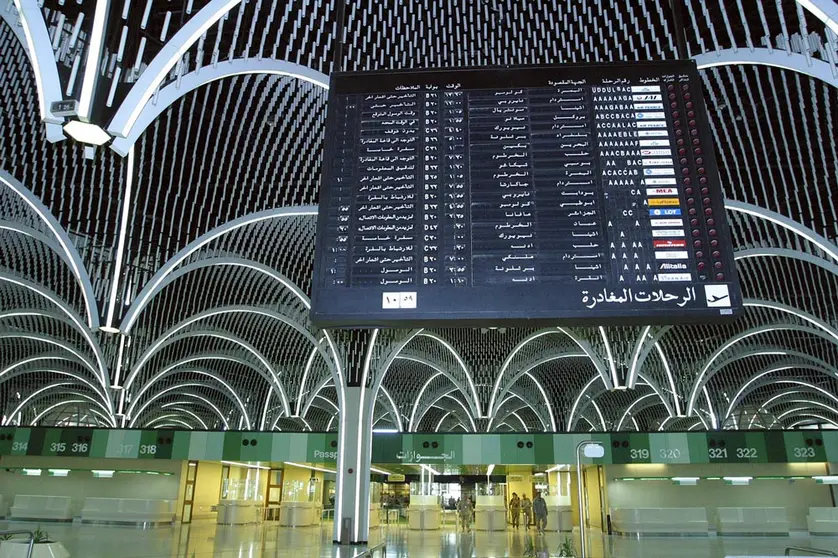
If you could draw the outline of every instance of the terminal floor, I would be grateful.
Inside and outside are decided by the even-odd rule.
[[[354,557],[361,549],[333,546],[331,529],[325,526],[293,529],[280,527],[275,523],[246,526],[218,526],[210,522],[196,522],[190,525],[144,529],[115,526],[44,523],[40,525],[54,539],[62,542],[73,558],[341,558]],[[596,532],[591,535],[590,558],[723,558],[727,556],[782,556],[787,546],[814,547],[838,552],[838,537],[810,537],[806,534],[794,534],[790,537],[651,537],[644,538],[612,537]],[[523,557],[526,552],[526,536],[522,531],[458,533],[452,529],[425,532],[411,531],[403,527],[392,527],[388,529],[374,529],[370,536],[371,542],[387,540],[387,557],[429,558],[434,557],[458,558]],[[565,535],[552,532],[540,537],[531,533],[537,549],[549,550],[551,555],[557,555],[560,542]],[[0,529],[35,528],[35,523],[0,523]]]

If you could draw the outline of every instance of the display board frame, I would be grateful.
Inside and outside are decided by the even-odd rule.
[[[667,324],[724,322],[742,314],[742,297],[735,269],[730,231],[726,218],[715,153],[698,71],[694,61],[675,61],[604,63],[555,66],[499,67],[434,70],[408,70],[361,72],[336,72],[331,76],[322,183],[320,194],[312,294],[311,320],[318,327],[488,327],[498,326]],[[671,75],[673,80],[687,80],[693,89],[673,100],[683,114],[686,151],[684,169],[703,174],[689,177],[697,182],[690,196],[685,193],[682,176],[678,176],[685,237],[678,240],[678,251],[689,254],[693,264],[698,265],[696,254],[704,254],[708,273],[724,272],[724,281],[698,281],[698,272],[690,283],[656,283],[649,290],[599,282],[590,291],[564,282],[531,283],[524,286],[472,285],[456,288],[417,284],[406,287],[362,286],[328,287],[324,282],[336,269],[329,254],[335,249],[327,231],[334,227],[333,186],[341,119],[335,115],[342,97],[348,90],[365,92],[392,90],[395,84],[409,81],[417,87],[431,87],[460,76],[492,84],[496,89],[503,85],[515,86],[509,77],[554,72],[568,83],[578,76],[624,76],[628,70],[634,75]],[[728,296],[729,306],[711,307],[711,301],[723,300],[704,287],[722,284]],[[686,214],[697,201],[700,214],[690,220]],[[713,250],[693,247],[696,241],[716,244]],[[690,95],[691,119],[686,118],[684,95]],[[665,116],[669,125],[674,126],[674,109]],[[350,235],[355,231],[355,217],[349,217]],[[682,298],[672,303],[676,295],[669,292],[676,286]],[[679,163],[673,136],[673,158]],[[707,181],[703,188],[698,188],[698,180]],[[645,305],[650,297],[657,306]],[[695,164],[696,160],[704,161],[700,167]],[[690,222],[699,222],[693,230]],[[684,239],[688,246],[681,251]],[[714,238],[707,236],[712,228]]]

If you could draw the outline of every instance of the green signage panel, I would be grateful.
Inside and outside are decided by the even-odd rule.
[[[11,454],[14,455],[27,455],[28,453],[29,440],[31,435],[32,430],[29,428],[20,428],[15,431]]]
[[[14,428],[5,427],[7,428],[0,428],[0,455],[11,455],[13,450],[16,431],[16,429]]]
[[[686,464],[691,463],[690,447],[687,433],[666,433],[659,435],[649,436],[649,446],[652,462],[656,463],[675,464]]]
[[[785,457],[788,462],[812,462],[819,463],[827,461],[822,435],[818,432],[790,431],[788,432],[783,432],[783,443],[785,451]]]
[[[73,428],[68,428],[61,431],[58,450],[56,454],[61,456],[84,457],[89,457],[92,441],[92,433],[89,429]]]
[[[826,457],[826,461],[833,462],[838,462],[838,431],[825,431],[820,433]]]
[[[595,440],[605,447],[605,456],[592,462],[608,464],[654,463],[666,464],[741,463],[807,463],[838,462],[838,432],[820,431],[720,431],[716,432],[604,433],[508,433],[462,434],[425,433],[377,433],[373,435],[372,462],[381,464],[474,465],[505,464],[571,464],[576,462],[576,448],[581,441]],[[213,432],[158,430],[117,430],[70,428],[22,428],[0,427],[0,455],[72,456],[101,458],[256,461],[334,464],[337,460],[338,434],[310,432]]]
[[[652,463],[652,453],[649,441],[649,435],[639,433],[611,434],[612,462],[616,464],[645,463]]]

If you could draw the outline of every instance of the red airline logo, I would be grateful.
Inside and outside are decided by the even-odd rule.
[[[655,249],[662,248],[683,248],[687,246],[686,240],[655,240],[653,244]]]
[[[677,188],[670,188],[662,187],[660,188],[647,188],[646,192],[648,196],[667,195],[678,195],[678,192]]]

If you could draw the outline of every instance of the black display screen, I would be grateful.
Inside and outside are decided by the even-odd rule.
[[[700,79],[693,61],[451,70],[338,73],[331,76],[311,318],[320,327],[498,326],[530,323],[593,324],[701,322],[739,314],[742,302]]]

